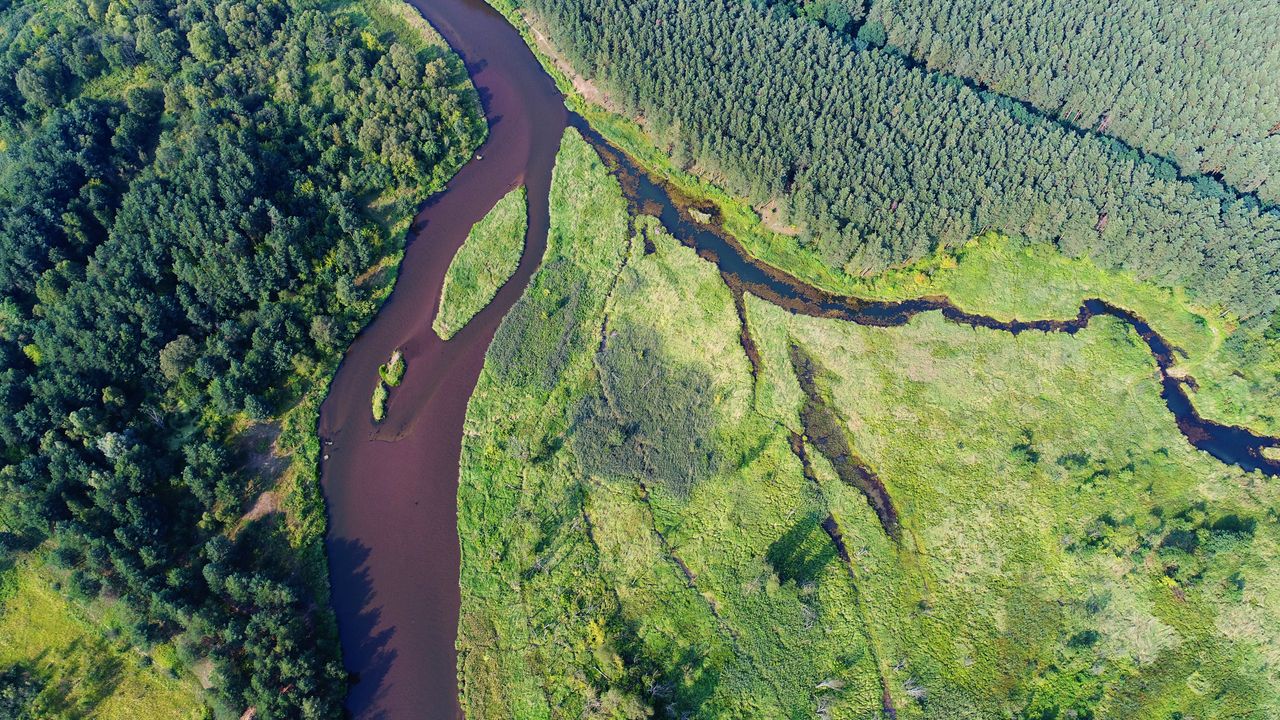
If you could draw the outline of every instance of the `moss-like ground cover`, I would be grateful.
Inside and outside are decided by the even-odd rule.
[[[111,603],[97,602],[92,619],[84,609],[68,601],[36,558],[30,558],[0,574],[0,674],[16,666],[23,668],[41,689],[28,710],[37,713],[30,717],[67,718],[95,717],[105,720],[135,720],[142,717],[160,720],[185,720],[205,717],[205,708],[197,681],[179,665],[170,645],[157,646],[147,656],[134,651],[123,641],[111,641],[106,638],[119,633],[122,618],[114,616]]]
[[[522,186],[504,196],[471,230],[451,262],[443,283],[438,311],[432,325],[437,335],[446,340],[456,334],[478,313],[483,310],[517,269],[523,250],[527,226],[526,189]]]
[[[1102,317],[1076,335],[1019,335],[955,326],[930,313],[901,328],[871,328],[793,315],[747,295],[744,314],[759,360],[758,375],[741,346],[735,301],[713,266],[673,240],[649,217],[629,220],[617,186],[587,145],[570,130],[554,173],[550,242],[542,268],[498,332],[467,414],[459,495],[463,604],[458,644],[467,717],[805,717],[996,718],[1270,717],[1280,712],[1280,585],[1269,570],[1278,558],[1275,483],[1218,462],[1188,446],[1160,398],[1154,363],[1136,336],[1121,323]],[[991,239],[927,273],[887,277],[867,294],[951,293],[963,306],[1030,317],[1074,313],[1081,291],[1134,307],[1186,349],[1196,372],[1211,372],[1212,331],[1166,295]],[[805,432],[793,347],[812,361],[811,388],[839,421],[848,446],[883,483],[901,521],[897,541]],[[1027,282],[1022,271],[1043,267],[1042,282]]]

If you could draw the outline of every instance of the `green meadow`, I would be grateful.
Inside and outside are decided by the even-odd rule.
[[[1197,306],[1183,291],[1143,282],[1132,274],[1104,270],[1085,258],[1069,258],[1047,245],[1030,245],[994,233],[975,238],[959,248],[941,250],[931,258],[873,277],[847,289],[853,295],[891,299],[937,294],[948,296],[962,308],[1003,319],[1066,318],[1074,315],[1085,298],[1099,297],[1137,313],[1181,351],[1177,368],[1196,379],[1199,387],[1191,394],[1200,414],[1219,421],[1243,425],[1265,434],[1280,435],[1280,324],[1241,323],[1222,309]]]
[[[1100,317],[1076,335],[1003,333],[952,325],[930,312],[899,328],[874,328],[792,314],[747,294],[741,315],[717,270],[647,217],[629,217],[618,186],[588,145],[570,129],[561,147],[551,193],[551,232],[541,268],[497,333],[467,413],[459,493],[459,527],[463,553],[459,667],[468,718],[651,717],[994,718],[1268,718],[1280,712],[1280,583],[1273,578],[1279,540],[1275,484],[1196,452],[1181,435],[1160,398],[1155,365],[1137,335],[1116,320]],[[1140,312],[1188,352],[1183,364],[1203,378],[1197,404],[1265,425],[1272,420],[1256,390],[1209,390],[1235,360],[1226,319],[1188,307],[1176,295],[1000,238],[983,238],[955,253],[866,282],[865,294],[893,298],[946,292],[965,308],[1024,318],[1073,315],[1082,297],[1099,296]],[[848,472],[852,463],[882,483],[899,521],[891,535]],[[757,352],[756,368],[741,345],[742,322]],[[806,404],[825,407],[821,429]]]

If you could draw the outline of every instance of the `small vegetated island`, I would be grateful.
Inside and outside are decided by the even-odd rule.
[[[371,406],[373,419],[378,423],[384,419],[386,412],[386,404],[389,398],[391,389],[400,385],[406,369],[406,362],[400,349],[396,349],[387,362],[378,367],[378,380],[372,395]]]
[[[465,242],[450,263],[441,290],[439,308],[431,326],[440,338],[448,340],[464,327],[476,314],[483,310],[517,269],[522,255],[528,222],[526,192],[523,186],[505,195],[470,231]]]
[[[343,351],[390,291],[405,231],[418,204],[467,162],[486,132],[478,99],[461,63],[416,12],[399,1],[214,0],[142,2],[20,0],[0,3],[0,699],[3,717],[200,718],[340,718],[347,686],[328,598],[316,412]]]

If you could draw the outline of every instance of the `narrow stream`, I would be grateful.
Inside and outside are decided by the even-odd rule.
[[[321,479],[330,515],[326,547],[345,666],[355,680],[347,704],[355,718],[431,720],[459,718],[455,644],[460,598],[456,500],[459,456],[466,405],[499,322],[524,289],[544,251],[548,226],[548,193],[552,166],[566,122],[578,127],[614,167],[635,210],[654,213],[675,236],[715,263],[735,292],[748,292],[797,313],[880,326],[902,325],[921,312],[938,311],[953,322],[1011,332],[1076,332],[1097,315],[1111,315],[1132,326],[1146,343],[1159,368],[1164,400],[1190,443],[1226,462],[1280,476],[1280,461],[1264,458],[1261,449],[1280,445],[1278,440],[1202,419],[1191,405],[1183,380],[1169,375],[1176,351],[1137,316],[1099,300],[1086,300],[1075,319],[1004,322],[962,311],[945,298],[933,297],[897,302],[867,301],[828,294],[748,257],[734,240],[715,226],[696,223],[687,210],[695,205],[647,176],[576,116],[570,117],[555,86],[512,26],[482,0],[411,0],[463,59],[482,98],[491,134],[485,144],[442,193],[429,200],[414,221],[395,290],[374,320],[349,348],[320,412],[319,432],[325,448]],[[446,267],[469,230],[505,193],[522,182],[528,187],[529,229],[519,270],[488,307],[446,344],[430,328]],[[390,399],[384,423],[373,425],[369,405],[378,367],[398,348],[406,354],[407,374]]]
[[[1259,435],[1248,429],[1207,420],[1197,413],[1186,390],[1196,383],[1192,377],[1171,375],[1178,351],[1138,315],[1100,299],[1085,299],[1074,318],[1006,321],[961,310],[946,297],[932,296],[899,301],[870,300],[830,294],[752,258],[734,238],[718,227],[716,206],[692,201],[671,186],[653,179],[587,125],[582,118],[574,114],[570,120],[606,159],[620,181],[634,213],[654,214],[677,239],[696,250],[700,256],[714,263],[735,294],[744,291],[796,313],[816,317],[838,319],[869,326],[892,327],[904,325],[920,313],[937,311],[953,323],[1019,334],[1030,331],[1075,333],[1087,327],[1093,316],[1109,315],[1132,327],[1145,344],[1156,363],[1162,387],[1161,396],[1180,430],[1191,444],[1222,462],[1280,477],[1280,460],[1265,457],[1263,449],[1280,447],[1280,438]],[[699,223],[689,212],[690,207],[713,217],[709,223]]]

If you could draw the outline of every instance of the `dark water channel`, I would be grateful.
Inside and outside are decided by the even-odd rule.
[[[1259,435],[1245,428],[1217,423],[1201,417],[1192,404],[1186,389],[1194,386],[1194,379],[1169,373],[1181,351],[1166,341],[1138,315],[1100,299],[1085,299],[1074,318],[1006,321],[961,310],[946,297],[932,296],[899,301],[871,300],[830,294],[752,258],[734,238],[718,227],[716,207],[691,201],[670,185],[652,179],[575,115],[570,120],[607,160],[619,178],[634,212],[655,215],[678,240],[696,250],[702,257],[714,263],[735,293],[748,292],[794,313],[841,320],[869,326],[890,327],[902,326],[920,313],[936,311],[954,323],[1017,334],[1028,332],[1061,332],[1073,334],[1087,327],[1093,317],[1109,315],[1134,328],[1155,360],[1162,385],[1161,396],[1188,442],[1222,462],[1280,477],[1280,460],[1268,458],[1261,452],[1266,448],[1280,448],[1280,438]],[[691,215],[690,208],[713,219],[703,224]]]
[[[551,170],[563,127],[572,122],[613,166],[635,211],[657,215],[675,236],[715,263],[735,293],[749,292],[794,312],[876,326],[900,326],[921,312],[938,311],[953,322],[1009,332],[1076,332],[1097,315],[1112,315],[1136,329],[1159,366],[1164,400],[1190,443],[1223,461],[1277,476],[1280,464],[1260,452],[1278,440],[1205,420],[1192,407],[1182,380],[1168,374],[1176,351],[1137,316],[1099,300],[1087,300],[1073,319],[1005,322],[964,312],[940,296],[897,302],[868,301],[828,294],[746,256],[739,244],[712,224],[699,224],[689,213],[694,204],[646,175],[563,106],[563,100],[517,32],[482,0],[411,0],[463,59],[483,101],[491,135],[478,154],[416,217],[393,295],[348,351],[322,407],[319,428],[324,447],[322,482],[329,510],[329,532],[326,543],[345,666],[357,678],[347,705],[357,718],[430,720],[458,718],[455,641],[460,597],[456,501],[458,465],[466,405],[498,323],[523,290],[545,248]],[[447,343],[430,329],[446,267],[468,231],[505,193],[522,182],[528,187],[529,229],[520,268],[489,306]],[[392,393],[384,423],[373,425],[369,405],[379,365],[397,348],[404,352],[408,367],[403,383]]]

